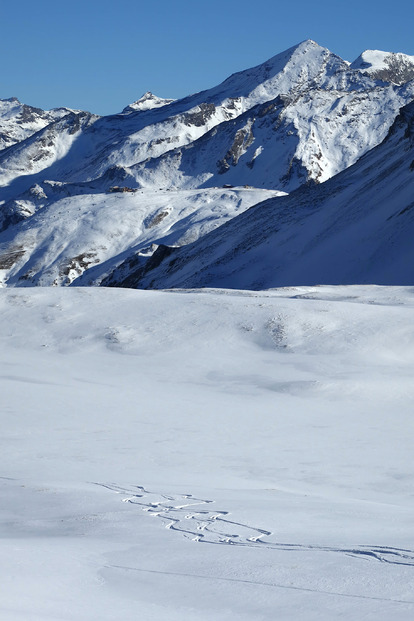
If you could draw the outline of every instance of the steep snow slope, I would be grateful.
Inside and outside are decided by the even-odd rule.
[[[414,232],[414,103],[404,108],[396,120],[387,138],[352,167],[316,188],[301,188],[288,196],[269,200],[257,206],[191,245],[168,252],[160,248],[146,265],[120,281],[115,278],[103,282],[128,286],[163,288],[170,287],[197,287],[216,286],[259,289],[277,286],[328,283],[355,283],[410,284],[414,279],[414,250],[412,242]]]
[[[0,234],[0,285],[17,286],[78,284],[80,275],[89,268],[80,284],[97,283],[120,263],[128,258],[128,266],[139,264],[155,250],[154,244],[179,245],[193,241],[255,204],[280,193],[273,191],[246,189],[214,189],[173,192],[163,191],[143,191],[119,193],[105,193],[89,184],[80,185],[46,183],[38,186],[19,201],[14,201],[9,205],[8,218],[17,222]],[[28,219],[23,223],[18,221],[25,213]]]
[[[152,252],[155,244],[181,245],[195,240],[256,203],[275,194],[255,194],[252,188],[229,195],[217,189],[227,185],[291,190],[304,184],[324,181],[348,167],[384,137],[402,104],[414,98],[414,80],[399,86],[374,79],[310,40],[304,42],[254,68],[235,74],[216,87],[178,101],[163,100],[149,93],[117,115],[102,118],[86,113],[70,113],[0,152],[0,251],[1,281],[5,284],[76,284],[107,283],[136,283],[142,272],[129,278]],[[312,205],[323,205],[326,191],[305,192],[276,205],[286,205],[287,218],[293,225],[302,197]],[[304,273],[299,263],[292,277],[318,279],[319,267]],[[372,203],[374,194],[362,188],[359,175],[348,177],[363,193]],[[113,195],[107,192],[116,185],[140,192]],[[277,268],[280,279],[289,255],[284,251]],[[337,274],[338,278],[364,278],[361,271]],[[244,286],[261,286],[269,278],[264,276]],[[161,249],[147,266],[154,267],[165,251]],[[329,282],[333,277],[326,265],[320,273]],[[397,206],[407,198],[395,187]],[[309,210],[299,209],[299,219],[309,215]],[[381,273],[367,272],[366,277],[382,278]],[[225,248],[230,248],[234,241],[225,237]],[[10,110],[18,105],[13,100],[7,104]],[[255,227],[254,218],[249,214],[246,219]],[[177,190],[191,192],[180,198]],[[260,224],[260,237],[268,229]],[[87,275],[79,280],[86,268],[92,268]],[[247,227],[242,236],[253,236]],[[236,266],[237,278],[244,274]],[[141,282],[149,287],[152,278]],[[202,261],[213,249],[207,248]],[[226,276],[227,286],[234,286]]]
[[[22,104],[17,98],[13,97],[5,100],[0,100],[0,150],[4,149],[29,137],[51,123],[74,111],[67,108],[59,108],[48,111]]]
[[[25,141],[0,155],[0,183],[7,185],[0,193],[0,200],[10,199],[45,179],[68,182],[88,181],[107,175],[127,177],[133,186],[169,187],[172,183],[186,188],[227,183],[241,185],[252,183],[265,187],[290,190],[307,180],[323,181],[354,162],[367,150],[382,140],[401,106],[414,98],[414,82],[400,87],[372,79],[313,41],[305,41],[257,67],[235,74],[216,87],[180,100],[154,107],[138,102],[138,110],[126,109],[122,114],[86,121],[68,149],[60,150],[60,125],[39,136],[40,143]],[[257,175],[254,168],[266,169],[266,174]],[[231,122],[250,111],[240,122]],[[191,150],[183,152],[185,145],[193,145]],[[208,133],[211,139],[198,141]],[[170,152],[166,162],[161,157]],[[270,108],[262,107],[269,102]]]
[[[176,293],[79,288],[0,290],[0,391],[2,403],[0,537],[0,618],[9,621],[108,621],[121,620],[191,621],[331,621],[365,619],[411,621],[414,615],[413,582],[414,463],[412,457],[414,376],[413,289],[370,287],[304,287],[261,293],[220,291]]]

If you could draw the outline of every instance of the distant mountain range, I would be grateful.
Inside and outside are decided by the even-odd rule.
[[[412,148],[414,85],[414,56],[367,50],[351,64],[312,41],[306,41],[256,67],[233,75],[215,88],[178,100],[160,99],[149,92],[116,115],[104,117],[64,108],[47,112],[26,106],[15,99],[0,100],[0,281],[5,286],[93,284],[148,287],[215,286],[261,288],[292,284],[371,282],[401,284],[411,282],[409,237],[414,169]]]

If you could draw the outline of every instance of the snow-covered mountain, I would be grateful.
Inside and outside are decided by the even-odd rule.
[[[68,108],[58,108],[47,111],[21,103],[16,97],[6,99],[0,99],[0,151],[16,143],[24,140],[53,122],[60,119],[70,113],[75,111]]]
[[[253,69],[233,75],[220,86],[178,101],[162,100],[148,93],[116,115],[104,118],[76,110],[31,126],[32,136],[16,136],[0,154],[0,354],[1,435],[0,572],[0,618],[9,621],[129,621],[153,619],[160,621],[328,621],[361,619],[410,621],[414,618],[413,579],[414,468],[412,442],[414,351],[413,309],[414,305],[414,82],[393,74],[379,80],[309,40]],[[135,288],[186,287],[165,292]]]
[[[0,151],[0,266],[3,285],[130,283],[129,276],[144,264],[157,246],[189,244],[262,200],[306,186],[300,193],[277,204],[297,212],[298,196],[309,196],[310,204],[323,204],[327,190],[312,188],[343,171],[384,140],[401,107],[414,100],[414,80],[406,82],[411,73],[380,79],[366,68],[378,69],[391,62],[385,53],[366,52],[351,65],[310,39],[251,69],[234,74],[218,86],[176,101],[156,97],[149,92],[118,114],[101,118],[90,113],[62,110],[44,114],[43,127],[32,125],[33,133]],[[18,106],[15,100],[7,104],[14,115],[16,120]],[[411,57],[397,58],[402,68]],[[238,243],[228,238],[227,249]],[[159,262],[163,249],[153,259]]]
[[[145,265],[118,279],[117,271],[103,283],[145,288],[198,287],[224,287],[244,289],[259,289],[290,285],[371,283],[386,284],[412,284],[414,280],[414,140],[414,102],[402,109],[383,144],[372,150],[351,167],[327,182],[316,187],[302,187],[286,197],[271,199],[249,210],[191,245],[181,248],[159,248]]]
[[[373,79],[313,41],[306,41],[258,66],[235,74],[216,87],[177,101],[159,100],[148,94],[118,115],[90,119],[76,131],[76,138],[62,150],[59,124],[51,125],[33,141],[25,141],[0,153],[0,182],[6,186],[1,194],[5,198],[16,198],[17,194],[46,179],[63,182],[89,181],[103,177],[103,186],[107,181],[107,174],[126,180],[131,187],[172,187],[196,188],[227,183],[240,185],[249,184],[289,191],[308,181],[323,181],[350,165],[384,138],[400,107],[414,98],[414,82],[399,86]]]

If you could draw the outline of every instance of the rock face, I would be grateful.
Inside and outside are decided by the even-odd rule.
[[[46,112],[24,105],[14,99],[1,101],[0,116],[4,148],[0,152],[0,257],[4,257],[0,280],[5,285],[113,284],[139,282],[144,286],[162,286],[165,260],[175,261],[176,251],[155,266],[149,259],[157,247],[187,245],[261,201],[291,191],[294,197],[276,203],[297,212],[298,197],[308,197],[311,205],[324,202],[325,181],[336,179],[328,188],[336,188],[338,176],[384,140],[401,108],[414,100],[413,57],[367,50],[351,65],[310,39],[251,69],[234,74],[218,86],[176,101],[159,98],[149,92],[118,114],[105,117],[63,109]],[[235,252],[244,245],[227,238],[226,249]],[[146,266],[157,275],[146,281],[145,273],[134,274]],[[231,196],[219,188],[235,189]]]

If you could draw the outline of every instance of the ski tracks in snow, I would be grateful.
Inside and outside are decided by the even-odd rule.
[[[176,495],[168,495],[150,491],[141,486],[123,487],[116,484],[95,484],[125,496],[123,502],[137,505],[144,511],[150,515],[161,519],[167,529],[179,532],[184,536],[198,543],[207,543],[219,545],[231,545],[289,551],[312,551],[340,553],[368,560],[372,559],[391,564],[414,566],[414,551],[386,546],[362,545],[347,548],[341,547],[280,542],[272,540],[273,532],[257,527],[253,527],[231,519],[229,512],[220,510],[215,512],[211,506],[216,501],[197,498],[190,494]]]

